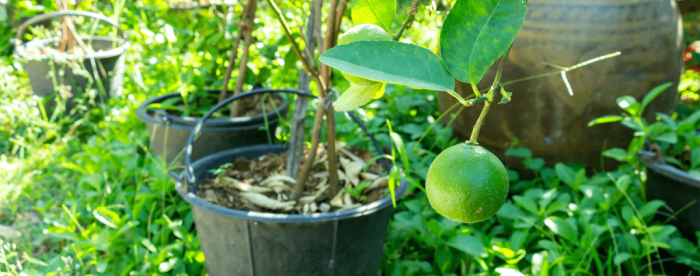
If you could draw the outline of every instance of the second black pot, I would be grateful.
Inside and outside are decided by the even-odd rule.
[[[224,119],[211,119],[206,122],[200,132],[200,136],[194,143],[195,150],[190,154],[193,162],[205,156],[233,148],[264,143],[268,143],[268,135],[275,142],[275,133],[279,120],[278,114],[284,116],[288,113],[289,102],[283,97],[279,97],[283,100],[277,111],[273,110],[266,113],[268,130],[261,129],[265,124],[265,118],[262,114],[253,116],[247,116]],[[160,103],[168,99],[182,97],[178,92],[149,100],[140,105],[137,111],[138,118],[147,124],[151,142],[151,151],[156,156],[165,156],[166,164],[170,165],[177,158],[177,163],[182,164],[183,150],[187,144],[188,139],[199,118],[174,116],[163,112],[148,110],[149,106]],[[277,90],[267,89],[269,93]],[[209,91],[209,93],[218,93],[218,91]]]

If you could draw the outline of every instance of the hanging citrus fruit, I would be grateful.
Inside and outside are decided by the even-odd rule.
[[[438,155],[429,168],[426,181],[426,191],[429,202],[439,214],[455,221],[466,223],[473,223],[483,221],[495,215],[505,202],[508,193],[509,185],[506,169],[499,159],[489,151],[478,145],[469,145],[464,142],[447,149]]]
[[[392,36],[383,29],[382,28],[372,24],[361,24],[355,26],[344,33],[338,40],[338,45],[342,45],[357,41],[387,41],[392,40]],[[355,84],[369,85],[376,83],[370,80],[353,75],[348,73],[342,72],[343,76],[351,82]]]

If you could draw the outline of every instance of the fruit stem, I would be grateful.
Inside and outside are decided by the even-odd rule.
[[[501,58],[496,75],[494,82],[490,88],[487,94],[488,100],[486,100],[484,106],[480,115],[475,124],[469,141],[466,142],[469,144],[478,144],[477,140],[479,135],[480,130],[484,123],[484,120],[490,108],[491,104],[493,100],[493,94],[500,84],[502,75],[508,55],[510,51],[510,46],[504,53]],[[478,94],[478,89],[474,91]],[[474,83],[473,86],[477,86]]]

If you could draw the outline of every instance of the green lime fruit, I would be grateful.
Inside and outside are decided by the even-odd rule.
[[[355,26],[340,36],[338,41],[338,45],[346,44],[357,41],[387,41],[392,40],[392,36],[383,29],[382,28],[372,24],[361,24]],[[355,84],[370,85],[374,83],[373,81],[350,74],[345,72],[341,72],[343,76],[351,82]]]
[[[481,222],[495,215],[505,202],[508,194],[509,183],[506,169],[500,160],[492,153],[480,146],[461,143],[445,150],[437,156],[428,170],[425,188],[429,202],[436,211],[443,216],[455,221],[466,223]]]

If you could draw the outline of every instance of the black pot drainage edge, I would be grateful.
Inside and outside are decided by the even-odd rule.
[[[198,138],[193,144],[192,160],[197,160],[208,155],[229,149],[251,145],[268,143],[268,136],[275,142],[275,132],[279,122],[279,115],[284,116],[288,113],[289,103],[284,97],[280,97],[282,103],[277,110],[273,110],[266,113],[268,129],[262,129],[265,125],[265,118],[263,114],[225,119],[209,119],[201,130]],[[199,118],[177,116],[148,109],[150,105],[160,103],[170,98],[181,97],[180,93],[174,93],[148,100],[139,106],[136,112],[139,119],[147,124],[151,145],[151,151],[156,156],[165,156],[166,164],[171,164],[176,158],[181,165],[183,155],[181,153],[187,144],[188,139]],[[218,93],[218,91],[208,91],[208,93]],[[276,90],[269,90],[271,94]]]

